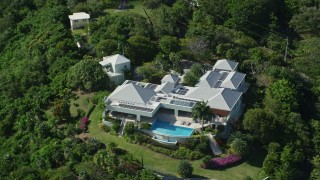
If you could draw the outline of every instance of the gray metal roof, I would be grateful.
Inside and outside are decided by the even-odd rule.
[[[166,82],[170,82],[174,83],[178,82],[180,78],[176,75],[170,74],[166,75],[165,75],[161,81],[162,83]]]
[[[98,62],[103,66],[110,64],[115,65],[124,63],[129,62],[131,61],[124,56],[119,54],[115,54],[115,55],[103,57],[103,61]]]
[[[220,87],[228,88],[233,89],[237,89],[238,87],[244,79],[246,75],[242,73],[238,72],[230,72],[226,78],[223,82]]]
[[[170,93],[171,93],[175,86],[175,84],[171,82],[166,82],[164,83],[163,83],[156,88],[155,91],[158,92],[162,91],[162,92],[167,94]]]
[[[242,94],[241,92],[235,91],[228,89],[221,88],[217,88],[220,92],[208,100],[208,104],[211,108],[223,110],[230,111],[238,101],[240,98]]]
[[[200,79],[200,80],[196,85],[196,86],[201,87],[208,87],[213,88],[214,86],[218,81],[220,77],[221,76],[219,72],[213,71],[207,71]]]
[[[145,88],[139,85],[131,83],[129,83],[124,85],[118,86],[108,98],[111,99],[115,99],[121,101],[131,102],[135,103],[146,104],[151,98],[151,97],[155,95],[156,93],[155,91],[149,88]]]
[[[79,12],[75,13],[71,14],[73,15],[69,15],[69,19],[72,20],[88,19],[90,18],[90,15],[84,12]]]
[[[224,59],[220,60],[218,60],[213,67],[213,69],[218,69],[230,71],[235,71],[238,65],[238,63],[230,60]]]
[[[197,99],[206,101],[212,97],[220,92],[219,90],[215,88],[205,87],[195,87],[193,88],[189,88],[189,92],[186,95],[186,97],[194,99]]]

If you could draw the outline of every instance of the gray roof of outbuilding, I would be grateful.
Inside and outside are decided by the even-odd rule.
[[[98,62],[103,66],[104,66],[110,63],[114,65],[118,64],[127,63],[125,62],[129,62],[131,61],[124,56],[119,54],[115,54],[115,55],[103,57],[103,61]]]
[[[129,83],[124,85],[118,86],[108,98],[111,99],[115,99],[121,101],[132,102],[136,103],[145,104],[151,99],[151,97],[155,95],[156,93],[155,91],[149,88],[144,88],[139,85],[133,84],[134,83]]]
[[[230,60],[224,59],[221,60],[218,60],[213,67],[213,69],[218,69],[231,71],[235,71],[236,67],[237,69],[238,63]]]

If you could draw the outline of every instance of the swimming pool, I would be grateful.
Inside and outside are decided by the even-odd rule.
[[[192,134],[194,130],[195,129],[183,127],[171,125],[169,122],[163,121],[157,119],[152,125],[151,130],[156,134],[164,135],[168,136],[183,137],[190,137]]]

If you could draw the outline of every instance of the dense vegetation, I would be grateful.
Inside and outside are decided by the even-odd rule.
[[[246,154],[249,149],[266,149],[268,153],[263,164],[264,174],[274,179],[318,179],[320,172],[320,113],[320,74],[319,1],[305,0],[264,0],[198,0],[199,7],[193,0],[144,0],[143,5],[150,10],[148,15],[124,12],[108,14],[104,9],[117,7],[117,1],[109,0],[25,0],[19,1],[1,0],[0,5],[0,87],[0,178],[17,179],[25,178],[36,179],[85,177],[108,178],[123,178],[155,177],[147,170],[143,170],[143,163],[110,144],[104,145],[91,138],[81,140],[78,135],[83,131],[80,127],[80,120],[86,113],[79,111],[78,115],[71,115],[69,109],[74,90],[81,90],[87,92],[105,90],[111,87],[108,79],[99,68],[98,60],[103,56],[119,52],[131,59],[134,67],[138,67],[137,72],[145,81],[159,82],[163,75],[171,69],[180,73],[184,67],[180,67],[180,62],[185,59],[203,64],[212,64],[219,58],[234,59],[240,63],[240,71],[246,73],[250,88],[245,96],[246,110],[243,120],[234,127],[233,140],[230,145],[235,153]],[[90,12],[93,20],[90,24],[90,31],[85,35],[79,35],[70,31],[68,15],[80,11]],[[195,84],[203,67],[196,65],[187,77],[187,84]],[[81,48],[77,48],[76,42],[81,42]],[[99,106],[98,100],[93,100]]]

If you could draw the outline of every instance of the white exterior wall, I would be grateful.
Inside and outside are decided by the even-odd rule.
[[[71,28],[72,30],[83,27],[89,23],[89,19],[80,19],[78,20],[70,20]]]
[[[240,98],[233,108],[230,112],[228,116],[227,117],[228,122],[229,120],[233,120],[234,118],[238,118],[241,112],[240,113],[242,101],[242,97],[240,97]]]
[[[125,81],[124,76],[123,74],[114,75],[110,73],[111,74],[108,73],[110,80],[110,81],[114,82],[115,85],[119,85],[123,83]]]
[[[130,70],[131,69],[130,66],[130,62],[128,62],[124,63],[115,65],[115,67],[113,67],[114,73],[123,73],[125,69],[126,70]]]

